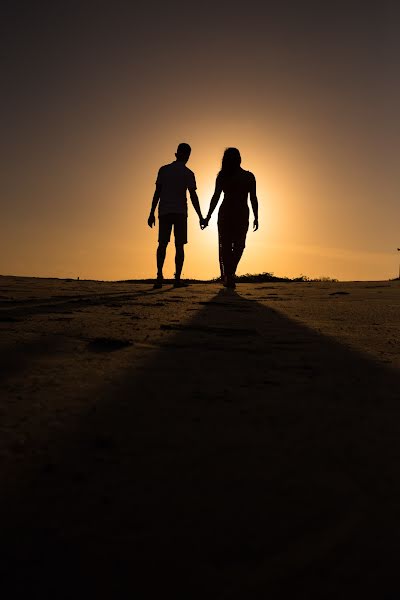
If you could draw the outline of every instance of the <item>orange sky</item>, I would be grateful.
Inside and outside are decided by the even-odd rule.
[[[75,5],[61,15],[43,2],[44,14],[24,15],[9,7],[7,48],[8,90],[2,115],[3,122],[0,245],[0,274],[111,279],[154,277],[157,232],[146,224],[158,167],[173,160],[177,144],[184,140],[193,146],[189,167],[195,172],[201,208],[206,213],[225,146],[237,146],[242,153],[242,166],[256,175],[260,208],[260,230],[249,234],[239,273],[268,271],[280,276],[331,276],[342,280],[391,278],[398,273],[399,220],[398,181],[400,146],[400,88],[398,72],[399,38],[393,14],[385,7],[362,13],[338,5],[327,15],[324,10],[296,13],[281,8],[267,14],[264,3],[253,2],[244,19],[225,12],[226,4],[210,4],[208,12],[192,14],[185,4],[173,1],[169,13],[160,10],[155,23],[153,2],[139,7],[140,15],[118,12],[109,5],[94,16]],[[189,205],[189,242],[182,276],[207,279],[218,275],[216,212],[207,231],[200,231],[194,210]],[[173,276],[173,247],[169,248],[164,276]],[[174,42],[174,27],[183,36]],[[141,30],[152,31],[151,41]]]

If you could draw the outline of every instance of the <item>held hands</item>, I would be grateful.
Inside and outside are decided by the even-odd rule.
[[[156,222],[154,213],[152,212],[151,212],[148,218],[148,225],[151,229],[154,225],[155,227],[155,222]]]
[[[258,218],[255,218],[253,224],[253,232],[257,231],[259,227],[258,220]]]
[[[203,230],[207,227],[209,222],[209,218],[200,218],[200,228]]]

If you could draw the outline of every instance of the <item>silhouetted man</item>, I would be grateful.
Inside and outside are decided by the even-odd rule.
[[[153,288],[158,289],[162,287],[163,281],[163,267],[165,259],[167,246],[170,240],[172,226],[174,229],[175,245],[176,249],[175,262],[176,267],[174,287],[182,287],[186,285],[180,280],[184,259],[184,246],[187,242],[187,203],[186,190],[189,190],[191,201],[196,212],[199,217],[201,226],[203,221],[196,189],[196,183],[194,173],[186,167],[192,148],[186,143],[180,143],[175,154],[176,161],[163,166],[159,170],[156,183],[156,187],[148,220],[148,225],[152,228],[155,223],[155,210],[159,203],[159,233],[157,253],[157,278]]]

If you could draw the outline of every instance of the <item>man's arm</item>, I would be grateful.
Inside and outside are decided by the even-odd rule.
[[[257,231],[259,227],[258,220],[258,201],[256,193],[256,180],[253,174],[250,190],[250,200],[254,216],[253,231]]]
[[[148,218],[148,223],[149,227],[153,227],[155,224],[155,212],[160,199],[161,186],[160,184],[156,184],[156,188],[154,194],[152,202],[150,214]]]
[[[203,219],[201,211],[198,197],[195,189],[189,189],[189,192],[192,204],[200,220],[200,224],[202,224]]]

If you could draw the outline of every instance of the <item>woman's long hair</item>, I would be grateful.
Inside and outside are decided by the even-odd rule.
[[[239,150],[236,148],[230,147],[225,150],[222,160],[222,164],[220,174],[220,176],[224,179],[228,178],[235,174],[240,168],[241,162],[241,156]]]

